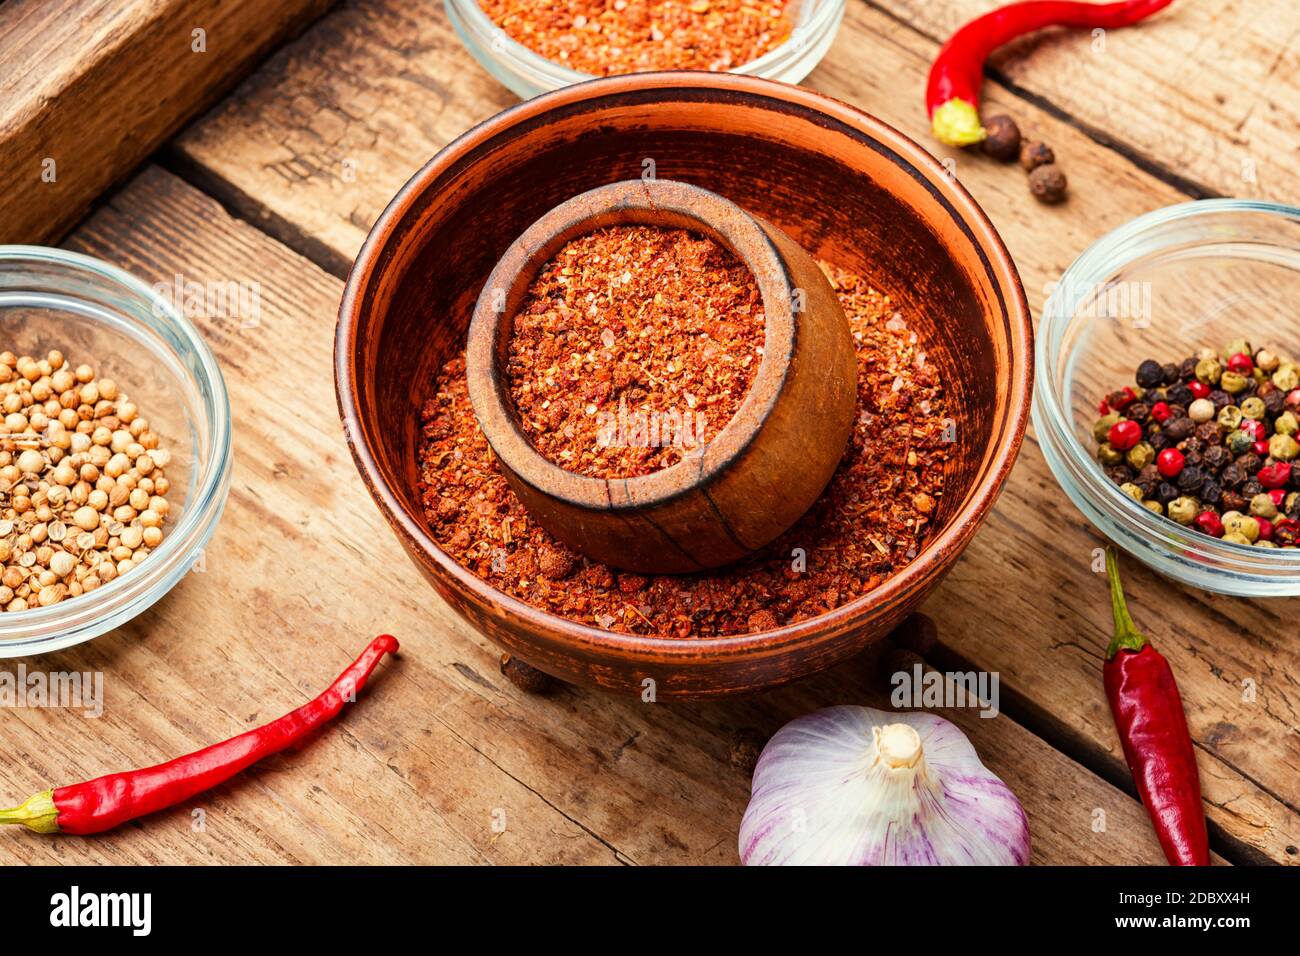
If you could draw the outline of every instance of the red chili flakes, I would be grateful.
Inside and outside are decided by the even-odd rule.
[[[822,615],[867,593],[910,562],[924,545],[942,501],[945,469],[954,446],[937,369],[926,358],[920,340],[887,298],[853,273],[823,264],[849,319],[858,354],[858,420],[842,462],[823,496],[790,531],[747,561],[715,572],[684,576],[648,576],[618,571],[575,555],[535,524],[511,491],[477,425],[467,391],[463,355],[444,365],[435,395],[422,413],[421,492],[431,531],[445,551],[492,586],[534,606],[584,624],[618,631],[688,638],[750,633]]]
[[[601,76],[655,70],[686,69],[725,71],[755,60],[790,39],[790,0],[559,0],[479,0],[484,12],[510,37],[545,58],[582,72]]]
[[[764,316],[759,290],[751,273],[734,255],[711,239],[684,230],[621,225],[582,236],[566,244],[535,278],[515,320],[506,363],[510,392],[524,432],[541,454],[568,470],[598,478],[623,478],[647,474],[676,463],[714,438],[742,405],[763,358]]]

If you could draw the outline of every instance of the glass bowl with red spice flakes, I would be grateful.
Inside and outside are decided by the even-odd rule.
[[[369,491],[413,559],[451,608],[514,657],[562,680],[655,699],[711,697],[772,687],[846,659],[887,633],[932,592],[986,517],[1019,449],[1028,413],[1032,337],[1027,304],[1011,258],[978,205],[926,150],[874,118],[804,88],[734,74],[681,71],[614,77],[567,87],[518,105],[462,136],[413,178],[380,218],[357,259],[341,303],[335,365],[340,408],[349,445]],[[857,408],[850,443],[822,497],[787,533],[749,559],[704,573],[655,576],[616,570],[562,548],[530,519],[477,427],[463,358],[470,318],[503,252],[549,209],[581,193],[642,175],[644,158],[654,156],[660,177],[701,186],[778,227],[818,261],[848,319],[856,362]],[[798,469],[800,461],[782,459],[774,469]]]
[[[512,0],[447,0],[447,11],[467,50],[495,77],[523,99],[596,77],[660,70],[729,71],[795,83],[806,77],[828,51],[843,17],[846,0],[539,0],[522,4]]]
[[[1143,215],[1098,240],[1067,269],[1046,304],[1038,335],[1034,419],[1040,446],[1063,491],[1102,533],[1162,574],[1202,589],[1241,596],[1300,595],[1300,445],[1293,436],[1300,428],[1300,208],[1259,201],[1218,199],[1179,204]]]

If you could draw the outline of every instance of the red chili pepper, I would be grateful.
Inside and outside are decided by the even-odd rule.
[[[926,92],[926,103],[934,136],[947,145],[964,146],[979,142],[987,137],[978,115],[979,98],[985,60],[998,47],[1030,32],[1052,26],[1112,29],[1136,23],[1168,5],[1173,0],[1135,0],[1098,4],[1068,0],[1027,0],[999,8],[970,21],[957,30],[941,48],[930,72]]]
[[[1168,861],[1175,865],[1209,865],[1208,841],[1194,749],[1173,673],[1166,659],[1136,629],[1125,602],[1114,549],[1107,548],[1106,561],[1116,630],[1107,650],[1103,672],[1105,689],[1127,762]]]
[[[300,742],[338,715],[364,686],[380,659],[387,653],[397,652],[399,644],[393,636],[381,635],[317,698],[272,722],[218,744],[150,768],[103,776],[91,781],[37,793],[15,809],[0,811],[0,824],[20,823],[37,832],[87,835],[106,831],[133,819],[171,807],[220,784],[256,762]]]

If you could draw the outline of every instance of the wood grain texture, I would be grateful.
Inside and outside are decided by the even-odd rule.
[[[32,0],[14,0],[0,5],[0,164],[5,173],[5,187],[0,193],[0,242],[38,242],[56,237],[83,216],[92,201],[134,167],[192,116],[209,104],[281,42],[327,9],[332,0],[291,0],[269,4],[258,0],[72,0],[55,4]]]
[[[177,148],[186,169],[228,203],[342,274],[372,221],[407,175],[464,128],[509,104],[513,98],[469,58],[440,14],[417,17],[396,0],[377,1],[339,10],[277,56],[218,111],[183,135]],[[989,523],[929,605],[950,655],[1000,673],[1019,713],[1121,783],[1128,776],[1100,686],[1100,661],[1109,630],[1103,581],[1087,576],[1100,538],[1064,498],[1031,439]],[[1296,649],[1285,636],[1300,602],[1246,602],[1192,592],[1133,567],[1129,572],[1142,624],[1174,663],[1200,750],[1207,807],[1215,837],[1246,857],[1294,863],[1300,843],[1300,747]],[[1016,114],[1027,134],[1048,140],[1067,161],[1072,197],[1063,207],[1042,207],[1029,196],[1022,170],[971,154],[935,148],[993,219],[1017,262],[1035,313],[1064,268],[1094,239],[1139,214],[1189,197],[1120,153],[1100,146],[1083,131],[992,82],[984,90],[989,109]],[[875,9],[853,2],[835,46],[807,84],[873,113],[930,146],[921,92],[937,43]],[[1196,76],[1185,76],[1188,95],[1214,95]],[[1256,700],[1243,701],[1243,679],[1257,683]],[[350,182],[337,175],[346,160],[359,172]],[[1077,93],[1081,98],[1107,79],[1091,78]],[[1133,119],[1151,129],[1149,105]]]
[[[737,860],[736,833],[748,796],[748,775],[728,765],[729,740],[749,727],[765,738],[794,715],[834,703],[865,702],[887,707],[872,662],[864,658],[779,692],[743,701],[687,705],[646,704],[563,687],[550,698],[524,695],[498,674],[496,650],[436,600],[372,506],[351,464],[338,427],[331,382],[332,327],[327,320],[342,284],[166,173],[151,167],[72,238],[72,247],[116,262],[150,281],[181,274],[191,281],[242,279],[261,283],[261,323],[247,328],[235,317],[195,317],[225,371],[235,419],[235,469],[230,504],[199,572],[130,625],[85,646],[23,663],[39,669],[105,672],[106,708],[98,720],[64,708],[3,712],[6,746],[0,756],[0,792],[13,795],[169,757],[272,718],[322,688],[374,633],[387,629],[403,642],[401,657],[382,666],[356,707],[307,749],[274,757],[207,796],[116,832],[91,839],[41,837],[11,828],[0,834],[0,862],[535,863],[725,863]],[[1027,807],[1037,863],[1155,863],[1161,854],[1141,806],[1004,716],[984,720],[968,709],[951,715]]]
[[[1147,21],[1094,38],[1089,31],[1047,31],[1008,45],[990,58],[990,71],[1035,99],[1067,115],[1070,121],[1199,194],[1265,198],[1295,204],[1300,197],[1294,171],[1300,155],[1300,101],[1294,93],[1300,84],[1300,7],[1291,0],[1179,0]],[[865,0],[940,43],[966,21],[1003,4],[1005,0]],[[1057,152],[1072,173],[1075,154]],[[919,111],[923,101],[919,95],[907,105]],[[1018,103],[1011,115],[1030,115]]]

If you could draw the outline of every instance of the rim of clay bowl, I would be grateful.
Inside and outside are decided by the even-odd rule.
[[[1018,454],[1028,420],[1033,376],[1033,336],[1029,309],[1018,271],[1000,236],[977,202],[932,154],[892,126],[840,100],[806,88],[746,75],[672,70],[601,78],[552,91],[510,107],[463,133],[436,154],[397,193],[372,226],[349,273],[340,306],[335,346],[336,395],[347,441],[362,479],[391,527],[468,591],[483,595],[512,616],[567,643],[613,652],[653,665],[688,665],[694,659],[754,658],[777,655],[808,642],[837,639],[865,609],[881,611],[909,595],[968,543],[985,514],[991,509]],[[871,591],[827,613],[769,630],[729,636],[677,638],[605,630],[540,610],[488,584],[446,554],[420,523],[409,516],[377,465],[354,398],[363,392],[352,373],[363,294],[385,257],[386,245],[414,202],[432,182],[482,144],[556,106],[639,92],[702,89],[772,99],[819,115],[898,163],[946,209],[977,250],[1004,308],[1011,369],[1006,412],[999,431],[987,442],[992,454],[957,512],[939,534],[927,541],[915,559]]]

